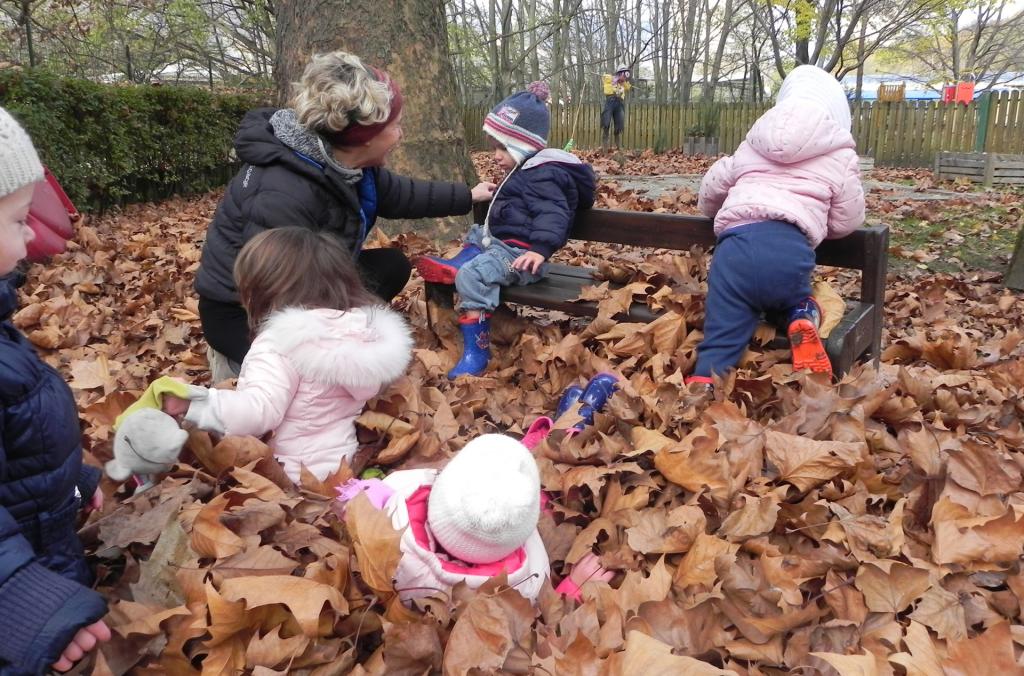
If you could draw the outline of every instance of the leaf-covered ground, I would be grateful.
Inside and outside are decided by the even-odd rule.
[[[358,503],[342,522],[330,508],[334,485],[351,475],[347,467],[325,482],[290,483],[258,440],[193,434],[181,466],[142,495],[105,481],[106,505],[82,530],[116,636],[99,654],[95,674],[312,674],[531,673],[550,674],[1006,674],[1023,672],[1024,426],[1023,297],[1000,288],[998,275],[963,258],[950,275],[912,266],[889,275],[882,368],[859,368],[836,385],[790,372],[786,352],[754,350],[708,406],[679,387],[692,366],[703,312],[701,293],[707,262],[700,256],[571,244],[559,258],[600,268],[605,277],[629,284],[624,291],[594,291],[606,311],[593,322],[522,308],[497,316],[495,363],[484,378],[451,383],[443,376],[458,351],[450,316],[427,308],[418,279],[397,302],[416,329],[418,346],[410,373],[371,405],[362,419],[365,445],[356,468],[368,462],[394,467],[437,466],[475,434],[497,431],[518,435],[534,417],[550,412],[564,386],[610,369],[627,379],[592,429],[568,441],[557,431],[540,451],[543,485],[556,499],[539,525],[557,576],[589,550],[620,573],[611,585],[591,584],[579,606],[546,589],[536,609],[497,581],[474,593],[462,588],[411,611],[398,604],[391,582],[397,539],[383,516]],[[218,195],[129,208],[83,226],[74,249],[46,267],[35,266],[16,322],[66,376],[79,399],[90,463],[109,458],[112,420],[151,378],[168,373],[204,383],[206,363],[191,285],[206,227]],[[1020,197],[990,194],[988,211],[971,204],[944,204],[928,222],[995,231],[1019,226]],[[650,325],[624,324],[608,318],[647,282],[666,315]],[[647,209],[691,210],[692,195],[658,206],[604,187],[600,203]],[[918,248],[942,252],[951,239],[944,230]],[[854,288],[851,274],[823,273],[841,292]],[[412,235],[399,240],[412,253],[428,249],[428,243]],[[872,219],[894,217],[872,202]],[[662,173],[690,171],[664,163]]]

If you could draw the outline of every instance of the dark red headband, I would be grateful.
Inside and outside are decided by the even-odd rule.
[[[356,146],[365,144],[380,133],[400,115],[403,104],[403,99],[401,91],[398,85],[387,73],[371,66],[369,69],[374,75],[377,80],[386,83],[391,93],[390,110],[387,119],[379,123],[366,125],[353,121],[342,131],[324,135],[334,146]]]

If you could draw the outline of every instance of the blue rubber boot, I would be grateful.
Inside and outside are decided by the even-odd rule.
[[[454,379],[459,376],[466,375],[478,376],[485,371],[490,358],[490,316],[482,314],[478,319],[470,319],[460,316],[459,323],[463,338],[463,353],[461,359],[448,374],[449,379]]]
[[[582,403],[579,413],[583,420],[575,425],[576,429],[582,430],[587,425],[592,424],[595,412],[601,411],[608,400],[617,389],[618,376],[608,373],[601,373],[591,378],[578,400]]]
[[[821,324],[821,311],[817,301],[810,297],[788,310],[785,321],[787,326],[800,319],[806,319],[812,322],[816,328]]]
[[[463,265],[483,252],[480,248],[473,244],[467,244],[457,255],[449,259],[430,256],[421,256],[416,259],[415,266],[425,282],[447,284],[454,284],[457,273]]]
[[[583,387],[576,385],[569,385],[563,392],[555,411],[554,420],[558,420],[562,416],[579,400],[583,392]]]

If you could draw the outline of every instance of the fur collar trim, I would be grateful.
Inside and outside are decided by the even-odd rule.
[[[330,385],[358,388],[373,388],[387,385],[404,374],[410,362],[413,340],[409,327],[401,316],[386,306],[357,308],[347,312],[322,309],[289,308],[273,313],[264,325],[256,341],[266,341],[279,353],[285,356],[303,378]]]

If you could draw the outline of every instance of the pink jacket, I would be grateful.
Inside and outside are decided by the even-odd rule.
[[[336,470],[343,458],[350,459],[358,449],[354,421],[370,398],[405,372],[411,358],[413,340],[403,317],[382,306],[356,309],[348,312],[322,309],[308,310],[289,307],[270,316],[244,360],[236,390],[195,388],[186,419],[204,429],[224,434],[261,436],[273,430],[272,448],[289,476],[298,482],[302,464],[320,480]]]
[[[488,564],[468,564],[452,560],[435,552],[435,544],[426,521],[429,492],[439,471],[430,469],[396,471],[384,478],[383,483],[394,492],[387,500],[384,507],[391,517],[393,527],[402,532],[400,547],[402,554],[395,576],[395,585],[400,597],[408,604],[415,598],[431,595],[450,594],[451,588],[463,581],[471,588],[478,587],[491,577],[505,572],[508,576],[508,584],[529,600],[534,602],[549,574],[549,559],[539,532],[535,529],[524,546],[501,561]]]
[[[849,130],[841,127],[822,109],[795,100],[781,102],[759,118],[733,156],[723,157],[714,164],[701,183],[698,205],[702,213],[715,219],[715,233],[719,235],[730,228],[749,223],[767,220],[777,220],[794,224],[805,233],[814,248],[825,238],[834,239],[844,237],[861,225],[865,218],[865,203],[854,139]]]

